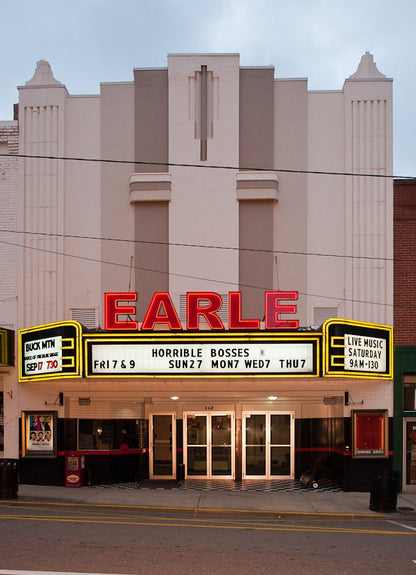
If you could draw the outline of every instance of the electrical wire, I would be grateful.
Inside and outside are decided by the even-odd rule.
[[[45,155],[12,153],[0,153],[0,157],[11,157],[31,159],[38,159],[79,162],[104,163],[131,165],[145,165],[163,167],[175,167],[224,170],[247,171],[269,172],[299,174],[303,174],[358,177],[361,178],[365,177],[387,179],[416,179],[416,176],[408,176],[368,173],[345,172],[337,171],[313,170],[287,169],[283,168],[264,168],[245,166],[237,166],[186,163],[172,162],[159,162],[139,160],[125,160],[106,158],[89,158],[66,156]]]
[[[79,239],[115,242],[145,245],[156,245],[172,247],[180,247],[217,250],[262,253],[293,255],[321,257],[328,257],[344,259],[357,259],[380,261],[393,261],[392,258],[359,255],[337,254],[313,252],[306,252],[290,250],[278,250],[255,248],[244,248],[229,246],[193,244],[174,242],[167,242],[144,240],[116,238],[93,236],[86,236],[75,234],[64,234],[44,232],[33,232],[5,229],[0,229],[0,233],[22,234],[45,237],[53,237],[65,239]],[[416,260],[416,257],[411,259],[406,261],[411,261]]]
[[[131,165],[151,165],[155,166],[212,169],[235,170],[235,171],[246,170],[262,172],[267,172],[337,176],[382,178],[383,179],[416,179],[415,177],[368,173],[340,172],[276,168],[240,167],[233,166],[163,162],[156,162],[136,160],[119,160],[107,158],[89,158],[47,155],[0,153],[0,157],[14,157],[19,158],[63,161],[105,163]],[[32,234],[65,238],[88,239],[103,241],[126,242],[148,244],[160,244],[172,246],[189,247],[209,249],[238,250],[256,252],[264,252],[279,254],[358,259],[385,261],[394,261],[390,258],[366,256],[356,256],[345,254],[328,254],[308,252],[302,252],[279,250],[267,250],[233,247],[163,242],[152,242],[141,240],[131,240],[115,238],[102,238],[91,236],[84,236],[64,234],[48,234],[40,232],[28,232],[13,230],[0,230],[0,232],[11,233]],[[116,262],[109,262],[83,256],[17,244],[0,240],[1,243],[25,249],[33,249],[51,253],[65,257],[69,257],[91,261],[107,265],[113,265],[131,268],[133,266]],[[201,280],[209,282],[222,283],[230,285],[235,285],[234,283],[210,278],[204,278],[169,272],[169,275]],[[392,307],[392,304],[340,298],[344,301]],[[340,301],[339,297],[325,296],[298,292],[302,295]],[[141,268],[134,266],[134,269],[156,273],[168,273],[163,271]],[[259,286],[243,285],[247,287],[258,289],[269,289]]]
[[[52,254],[57,256],[73,258],[81,260],[88,261],[102,265],[110,265],[124,268],[144,271],[157,274],[161,274],[207,282],[213,282],[217,284],[222,284],[231,286],[235,286],[235,282],[218,279],[183,274],[162,270],[134,266],[130,263],[113,262],[74,254],[70,254],[54,250],[32,246],[28,246],[0,240],[0,243],[13,246]],[[298,291],[299,294],[308,297],[313,297],[321,299],[326,299],[336,301],[340,301],[388,307],[393,307],[393,304],[382,302],[376,302],[338,297],[313,294],[305,292]],[[267,291],[271,286],[263,286],[244,284],[238,284],[242,287]]]

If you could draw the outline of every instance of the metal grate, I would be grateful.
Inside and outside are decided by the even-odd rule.
[[[89,329],[94,329],[98,328],[97,315],[97,308],[74,308],[70,310],[70,316],[72,320],[77,321],[85,327]]]
[[[314,325],[321,326],[327,319],[334,318],[338,318],[338,311],[337,307],[314,307]]]

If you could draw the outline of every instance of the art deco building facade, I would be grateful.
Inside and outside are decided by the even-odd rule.
[[[321,326],[329,317],[391,326],[393,317],[392,226],[392,83],[379,70],[368,52],[340,90],[309,91],[307,78],[279,78],[274,67],[241,67],[237,54],[211,55],[205,54],[169,55],[166,69],[135,69],[133,81],[101,84],[99,95],[70,95],[45,61],[39,61],[33,77],[19,88],[19,148],[16,214],[17,276],[13,267],[4,271],[7,282],[17,284],[17,306],[0,304],[0,325],[17,330],[74,320],[95,334],[105,329],[104,293],[138,293],[133,312],[139,330],[154,293],[167,294],[181,324],[186,327],[187,293],[206,294],[199,300],[198,331],[217,332],[200,307],[212,304],[211,293],[221,296],[221,307],[215,311],[223,335],[229,333],[229,313],[241,299],[240,318],[258,318],[260,333],[267,334],[265,292],[284,292],[282,304],[296,306],[295,314],[280,314],[286,322],[295,317],[301,329],[291,329],[291,337],[318,332],[320,358],[326,344]],[[186,477],[263,478],[296,477],[320,455],[331,456],[347,488],[365,487],[370,471],[388,461],[390,437],[385,429],[382,459],[351,456],[352,411],[361,408],[388,428],[393,406],[392,382],[379,378],[380,372],[360,377],[325,376],[321,365],[307,377],[298,372],[277,374],[245,372],[204,373],[122,377],[117,373],[87,377],[83,366],[78,377],[40,379],[6,374],[3,379],[5,457],[19,456],[19,422],[33,413],[50,409],[56,417],[56,451],[46,466],[35,457],[22,457],[21,476],[24,481],[61,482],[65,453],[85,454],[98,478],[118,456],[120,439],[129,435],[133,468],[152,477],[177,477],[179,466]],[[162,342],[168,328],[159,321],[155,334]],[[22,358],[21,349],[16,357],[20,375]],[[80,354],[88,354],[86,343]]]

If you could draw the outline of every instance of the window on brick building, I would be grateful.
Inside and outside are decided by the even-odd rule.
[[[404,411],[416,411],[416,375],[404,375]]]

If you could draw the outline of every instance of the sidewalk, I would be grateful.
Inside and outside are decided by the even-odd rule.
[[[322,492],[318,490],[286,491],[244,491],[166,488],[149,488],[127,489],[103,486],[70,488],[64,487],[24,485],[20,484],[18,492],[18,499],[12,500],[18,503],[41,502],[51,504],[79,505],[92,507],[103,506],[138,508],[144,510],[157,510],[200,513],[242,513],[251,514],[256,513],[278,515],[340,515],[351,518],[355,516],[401,518],[416,520],[416,493],[407,493],[397,494],[397,511],[390,513],[373,512],[369,508],[370,492]]]

